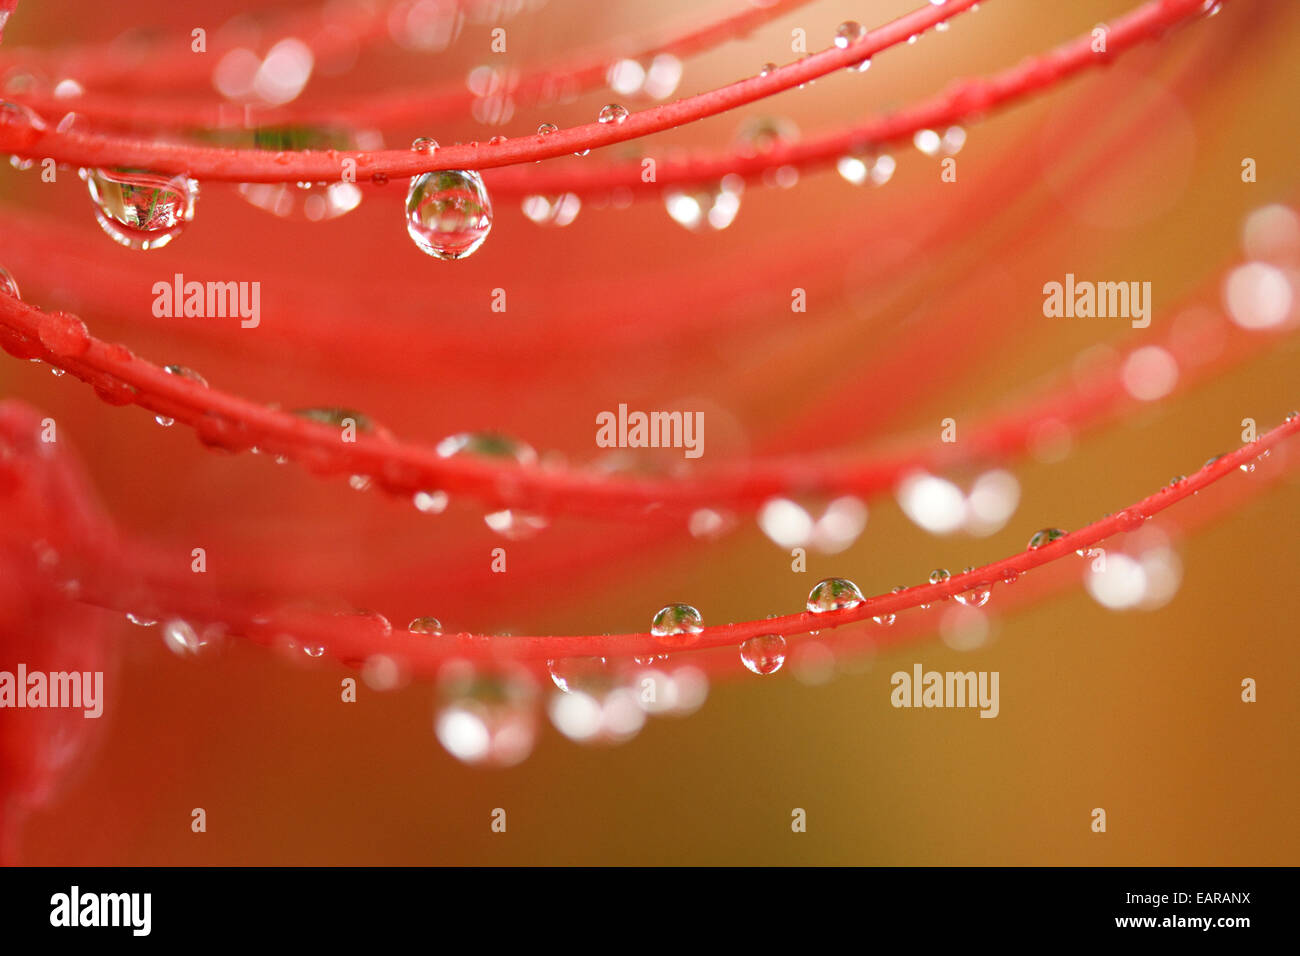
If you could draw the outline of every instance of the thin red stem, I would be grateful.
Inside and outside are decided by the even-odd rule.
[[[438,169],[484,169],[538,161],[623,142],[704,119],[792,88],[862,61],[970,8],[979,0],[951,0],[943,6],[929,5],[870,32],[845,48],[832,47],[768,73],[685,99],[629,114],[622,123],[593,123],[552,133],[507,139],[498,144],[473,144],[445,147],[428,154],[408,150],[366,151],[302,151],[236,150],[149,141],[107,135],[0,125],[0,149],[24,157],[46,157],[79,166],[148,168],[160,173],[185,173],[205,181],[260,182],[339,181],[349,160],[359,182],[379,177],[406,177]],[[1127,18],[1125,32],[1140,32],[1143,36],[1178,21],[1181,8],[1195,6],[1199,0],[1162,0]],[[1033,74],[1023,79],[1031,88],[1039,83]]]

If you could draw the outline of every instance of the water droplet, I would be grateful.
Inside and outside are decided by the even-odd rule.
[[[886,626],[892,625],[896,619],[896,613],[890,613],[873,616],[873,620],[877,625]],[[902,585],[892,588],[891,593],[896,594],[900,593],[906,589]]]
[[[414,152],[425,154],[431,154],[440,148],[437,141],[428,137],[420,137],[413,140],[410,148]]]
[[[664,192],[666,210],[671,218],[688,229],[694,231],[707,227],[717,230],[725,229],[732,223],[739,210],[744,187],[744,179],[734,174],[726,176],[716,187],[671,188]]]
[[[521,465],[529,466],[537,464],[537,456],[535,450],[527,443],[499,433],[490,432],[460,433],[448,437],[439,442],[436,448],[438,455],[444,458],[463,453],[492,458],[512,458]]]
[[[199,374],[183,366],[175,365],[168,365],[163,367],[166,373],[192,381],[205,388],[209,387],[207,381]],[[171,427],[174,423],[174,418],[160,414],[155,416],[156,423],[163,427]]]
[[[430,635],[437,635],[442,633],[442,624],[437,618],[430,616],[422,616],[414,619],[410,622],[407,629],[410,633]]]
[[[1237,326],[1250,330],[1272,328],[1281,325],[1291,313],[1295,295],[1286,272],[1275,266],[1261,262],[1250,262],[1236,268],[1229,275],[1224,285],[1223,298],[1230,318]]]
[[[410,677],[404,661],[390,654],[372,654],[365,659],[360,670],[361,678],[371,689],[382,692],[393,690],[405,684]]]
[[[600,743],[613,744],[621,743],[634,737],[645,724],[646,710],[639,695],[629,687],[615,687],[586,691],[553,694],[548,705],[548,713],[553,724],[565,737],[576,742],[586,744]]]
[[[931,585],[940,584],[948,580],[951,576],[949,571],[945,569],[935,569],[930,574],[928,580]]]
[[[324,655],[325,649],[324,645],[304,645],[302,649],[305,655],[310,658],[319,659]]]
[[[745,667],[755,674],[764,676],[772,674],[779,670],[784,663],[786,651],[786,641],[781,635],[768,634],[752,637],[743,642],[740,647],[740,658]]]
[[[342,428],[351,423],[358,433],[372,433],[376,430],[371,418],[354,410],[340,407],[311,407],[294,410],[293,415],[318,423]]]
[[[1124,509],[1115,516],[1117,520],[1120,528],[1125,531],[1133,531],[1140,527],[1145,523],[1146,519],[1141,513],[1130,509]]]
[[[954,599],[963,606],[977,608],[983,607],[989,600],[991,593],[991,588],[987,585],[979,585],[966,591],[954,595]],[[974,571],[974,567],[967,567],[962,573],[969,573]]]
[[[5,130],[12,136],[16,136],[19,146],[29,146],[42,137],[47,125],[40,116],[27,106],[7,101],[0,101],[0,128]],[[29,168],[35,163],[32,159],[19,160],[20,168]]]
[[[1172,478],[1169,483],[1169,487],[1176,487],[1186,482],[1186,475],[1177,475]]]
[[[133,624],[144,627],[150,627],[154,626],[158,623],[157,619],[151,618],[144,615],[140,615],[132,612],[127,612],[125,616],[128,621]]]
[[[896,496],[905,514],[920,527],[933,534],[950,534],[961,528],[967,519],[967,504],[965,496],[957,485],[945,479],[922,473],[913,473],[904,478],[896,488]]]
[[[178,365],[166,365],[163,370],[169,374],[192,381],[205,388],[208,388],[208,383],[204,377],[198,373],[186,367]]]
[[[867,34],[866,30],[858,21],[844,21],[837,27],[834,36],[834,45],[840,49],[846,49],[855,43],[863,39]],[[865,58],[857,63],[848,65],[847,69],[856,72],[865,72],[870,66],[870,58]]]
[[[481,433],[461,433],[447,437],[437,444],[436,451],[442,458],[464,453],[482,457],[510,459],[524,467],[536,466],[538,459],[535,450],[525,442],[498,433],[485,432]],[[549,521],[543,516],[517,508],[509,508],[485,514],[484,523],[495,532],[511,540],[527,539],[549,526]]]
[[[160,249],[170,243],[192,219],[198,192],[197,184],[185,175],[169,177],[145,171],[125,170],[87,169],[83,173],[94,206],[96,219],[105,233],[117,243],[138,250]]]
[[[771,62],[767,62],[760,68],[759,76],[766,77],[778,69],[777,65]]]
[[[691,645],[702,630],[702,617],[698,609],[686,604],[676,603],[665,606],[654,615],[650,634],[659,639],[661,643],[671,647],[681,647]]]
[[[731,512],[708,508],[701,508],[694,511],[689,517],[687,525],[689,533],[697,539],[712,541],[720,539],[736,525],[735,517]]]
[[[915,147],[924,154],[928,156],[935,156],[940,150],[942,143],[942,139],[936,131],[929,129],[921,129],[914,134],[913,140]]]
[[[2,266],[0,266],[0,292],[9,295],[16,299],[21,299],[19,287],[16,281],[10,272]]]
[[[855,583],[844,578],[827,578],[819,582],[812,588],[806,603],[806,610],[812,613],[823,613],[854,608],[862,604],[865,599]]]
[[[558,131],[559,127],[555,124],[547,122],[542,122],[537,129],[537,134],[542,137],[550,136]]]
[[[197,655],[203,648],[207,642],[197,634],[194,628],[186,621],[179,619],[171,619],[164,624],[161,630],[161,634],[166,647],[179,656],[190,656]]]
[[[602,124],[611,124],[618,125],[623,123],[629,117],[629,111],[624,107],[618,104],[609,104],[601,108],[598,114],[598,122]]]
[[[835,31],[834,38],[834,45],[840,49],[846,49],[852,44],[862,39],[867,33],[866,29],[857,21],[846,21],[839,24]]]
[[[643,87],[646,77],[646,70],[636,60],[625,58],[612,63],[606,73],[606,81],[612,91],[621,96],[630,96],[639,92]]]
[[[581,199],[575,193],[565,193],[552,196],[533,195],[525,197],[522,203],[522,211],[527,218],[538,225],[551,226],[566,226],[573,222],[581,208]]]
[[[737,141],[745,155],[765,154],[783,145],[797,141],[800,135],[798,127],[790,120],[778,117],[761,116],[749,118],[742,123],[737,134]]]
[[[603,657],[586,656],[547,660],[547,669],[553,683],[561,692],[568,693],[584,691],[591,693],[605,689],[612,678],[607,671],[607,660]]]
[[[488,193],[478,172],[458,170],[441,170],[421,174],[411,179],[406,201],[407,231],[417,247],[430,256],[446,261],[462,259],[476,251],[486,239],[492,227],[492,209]]]
[[[1063,530],[1054,528],[1046,528],[1034,533],[1029,540],[1027,547],[1028,550],[1037,550],[1065,536],[1067,532]]]
[[[862,185],[868,181],[877,186],[883,185],[891,179],[897,164],[891,156],[885,155],[876,156],[872,154],[851,154],[837,159],[836,168],[841,177],[853,185]]]
[[[505,509],[485,514],[484,523],[494,532],[510,540],[525,540],[532,537],[549,526],[549,520],[541,515],[515,509]]]
[[[439,676],[439,691],[443,701],[436,716],[435,729],[438,740],[451,755],[466,764],[502,767],[516,766],[531,753],[536,739],[535,684],[525,670],[511,668],[484,674],[465,662],[447,666]]]
[[[442,491],[420,491],[413,494],[413,502],[416,509],[425,514],[440,514],[446,510],[449,500],[447,493]]]
[[[1284,422],[1290,423],[1300,417],[1300,411],[1293,411],[1285,415]]]

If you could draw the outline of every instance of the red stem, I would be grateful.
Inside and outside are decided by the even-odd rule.
[[[970,8],[979,0],[951,0],[943,6],[929,5],[870,32],[846,49],[833,47],[776,70],[695,96],[630,114],[622,123],[593,123],[552,133],[514,138],[495,145],[473,143],[442,148],[429,155],[404,149],[372,152],[236,150],[148,141],[98,134],[0,125],[0,150],[24,157],[46,157],[79,166],[148,168],[160,173],[186,173],[204,181],[257,182],[339,181],[346,161],[353,161],[358,182],[380,177],[406,177],[438,169],[480,169],[534,162],[628,141],[709,117],[767,97],[860,62]],[[1161,0],[1128,18],[1127,33],[1137,29],[1144,37],[1159,25],[1164,29],[1181,18],[1162,6],[1193,7],[1200,0]],[[1037,82],[1031,74],[1024,81]]]

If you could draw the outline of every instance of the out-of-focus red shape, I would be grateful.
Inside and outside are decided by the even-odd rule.
[[[17,401],[0,402],[0,669],[16,677],[19,663],[29,672],[100,672],[107,687],[113,647],[105,638],[104,613],[74,602],[77,553],[112,537],[113,531],[96,508],[94,494],[79,461],[57,441],[42,441],[42,433],[50,434],[37,411]],[[46,804],[102,729],[104,719],[87,717],[83,707],[23,709],[7,705],[0,713],[0,863],[13,864],[17,853],[16,840],[22,819],[30,809]]]

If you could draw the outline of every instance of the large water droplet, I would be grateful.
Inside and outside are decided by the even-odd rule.
[[[410,622],[407,629],[410,633],[426,635],[438,635],[442,633],[442,624],[437,618],[430,616],[422,616],[414,619]]]
[[[569,739],[582,744],[617,744],[633,738],[645,724],[646,714],[636,693],[628,687],[614,687],[605,689],[553,694],[548,705],[548,713],[554,726]]]
[[[755,674],[766,676],[777,672],[784,663],[786,650],[786,641],[781,635],[769,634],[749,638],[740,645],[740,658],[745,667]]]
[[[523,761],[532,751],[536,737],[536,716],[534,710],[536,687],[527,672],[519,669],[507,669],[492,673],[481,673],[469,664],[457,663],[448,666],[439,677],[439,690],[443,701],[435,718],[435,731],[440,742],[451,755],[468,764],[501,767],[513,766]]]
[[[602,689],[610,683],[610,676],[607,671],[607,660],[602,657],[574,657],[547,660],[547,669],[555,686],[564,693],[583,691],[594,693],[598,688]]]
[[[808,611],[814,613],[823,613],[853,608],[862,604],[865,600],[857,585],[850,580],[839,578],[827,578],[817,583],[810,592],[806,605]]]
[[[954,595],[954,599],[960,604],[964,606],[977,608],[982,607],[988,602],[991,594],[991,588],[986,584],[977,586],[966,591]],[[973,571],[974,567],[967,567],[962,573],[969,573]]]
[[[672,647],[681,647],[691,645],[703,628],[702,617],[699,611],[692,606],[680,603],[673,603],[665,606],[656,613],[652,621],[651,632],[662,644]]]
[[[87,169],[83,173],[94,206],[96,219],[105,233],[116,242],[133,249],[148,250],[162,248],[172,241],[192,219],[198,192],[197,184],[185,175],[169,177],[145,171],[129,170]]]
[[[837,27],[834,36],[834,45],[840,49],[845,49],[864,38],[867,34],[866,30],[858,21],[844,21]],[[870,58],[866,58],[854,64],[850,64],[847,69],[854,72],[865,72],[870,66]]]
[[[725,229],[730,225],[739,211],[745,181],[737,175],[729,174],[716,187],[706,188],[696,187],[667,189],[664,194],[665,206],[670,218],[694,232],[707,227],[717,230]]]
[[[444,261],[458,260],[469,256],[483,244],[492,228],[492,213],[491,202],[481,176],[476,171],[440,170],[417,175],[411,179],[406,201],[407,231],[417,247],[427,254]]]
[[[618,125],[623,123],[629,117],[629,111],[624,107],[618,104],[610,104],[601,108],[598,114],[598,122],[602,124],[611,124]]]

